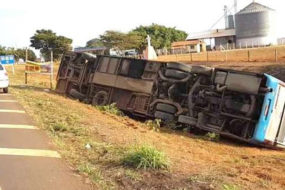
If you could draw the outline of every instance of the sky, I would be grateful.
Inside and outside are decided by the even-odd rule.
[[[208,30],[223,14],[224,5],[232,6],[234,1],[230,0],[142,0],[50,0],[1,0],[0,11],[0,45],[8,47],[22,48],[30,45],[30,37],[34,35],[35,31],[39,29],[50,29],[59,34],[73,39],[73,47],[85,46],[86,42],[91,39],[95,38],[102,34],[107,30],[115,30],[123,32],[127,32],[141,25],[149,25],[153,23],[164,25],[170,27],[175,27],[188,33],[203,31]],[[278,37],[285,37],[285,28],[283,20],[285,17],[285,0],[256,0],[256,2],[266,5],[276,10],[278,27]],[[253,1],[251,0],[238,0],[238,11]],[[215,28],[224,28],[224,22],[222,19]]]

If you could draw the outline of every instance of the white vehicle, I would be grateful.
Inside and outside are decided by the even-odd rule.
[[[9,80],[7,71],[6,71],[5,67],[1,64],[0,65],[0,89],[4,89],[3,90],[4,93],[8,93]]]

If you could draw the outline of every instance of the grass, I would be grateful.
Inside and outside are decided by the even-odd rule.
[[[165,169],[169,168],[169,163],[168,159],[163,152],[158,151],[157,149],[152,146],[148,145],[140,145],[142,146],[138,146],[132,147],[122,160],[123,164],[127,165],[132,167],[145,169],[149,168],[154,169]]]
[[[145,121],[145,125],[151,129],[151,130],[159,132],[160,130],[161,124],[161,120],[160,119],[156,119],[154,120],[149,120]]]
[[[223,184],[222,188],[224,189],[222,190],[239,190],[238,186],[230,184]]]
[[[216,141],[214,142],[219,141],[220,137],[220,135],[216,133],[214,133],[208,132],[205,136],[206,139],[212,141]]]
[[[111,103],[113,104],[102,106],[95,106],[97,109],[103,112],[105,112],[119,116],[123,116],[124,115],[122,111],[117,108],[116,103]]]

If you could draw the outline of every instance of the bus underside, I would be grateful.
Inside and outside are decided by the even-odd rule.
[[[109,65],[113,59],[118,59],[117,65],[117,69],[113,74],[100,73],[100,66],[102,57],[83,54],[78,54],[74,55],[71,53],[63,57],[58,75],[57,92],[66,94],[73,97],[94,105],[103,105],[116,103],[119,109],[132,114],[147,118],[155,118],[160,119],[166,123],[171,122],[184,127],[199,129],[216,133],[238,139],[244,141],[251,142],[255,131],[255,127],[258,121],[263,103],[264,95],[271,90],[266,87],[266,78],[264,75],[223,69],[216,69],[200,66],[194,66],[177,63],[168,63],[152,62],[145,60],[139,60],[127,58],[110,57]],[[128,59],[133,65],[137,64],[140,66],[128,70],[127,74],[123,75],[124,63]],[[125,81],[119,83],[118,80]]]

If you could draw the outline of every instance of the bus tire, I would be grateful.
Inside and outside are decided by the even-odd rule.
[[[188,74],[182,71],[170,69],[167,69],[165,72],[165,76],[168,77],[178,79],[183,79],[189,76],[188,75]]]
[[[174,115],[173,115],[169,113],[158,111],[157,110],[154,114],[155,118],[157,119],[161,119],[163,121],[170,122],[168,121],[173,121],[174,119]]]
[[[168,70],[169,69],[173,69],[182,71],[187,72],[191,72],[191,66],[186,65],[186,64],[175,62],[169,62],[169,64],[168,62],[166,66]]]
[[[107,105],[108,101],[108,93],[105,91],[98,91],[95,95],[92,100],[92,105],[97,106],[103,106]]]
[[[201,74],[209,76],[211,76],[212,72],[212,68],[200,65],[194,65],[192,66],[191,67],[191,73]]]
[[[69,95],[73,98],[81,100],[83,100],[85,97],[86,96],[75,89],[71,89],[69,92]]]
[[[156,106],[156,110],[166,112],[171,114],[175,114],[177,112],[177,108],[174,106],[168,104],[158,103]]]

